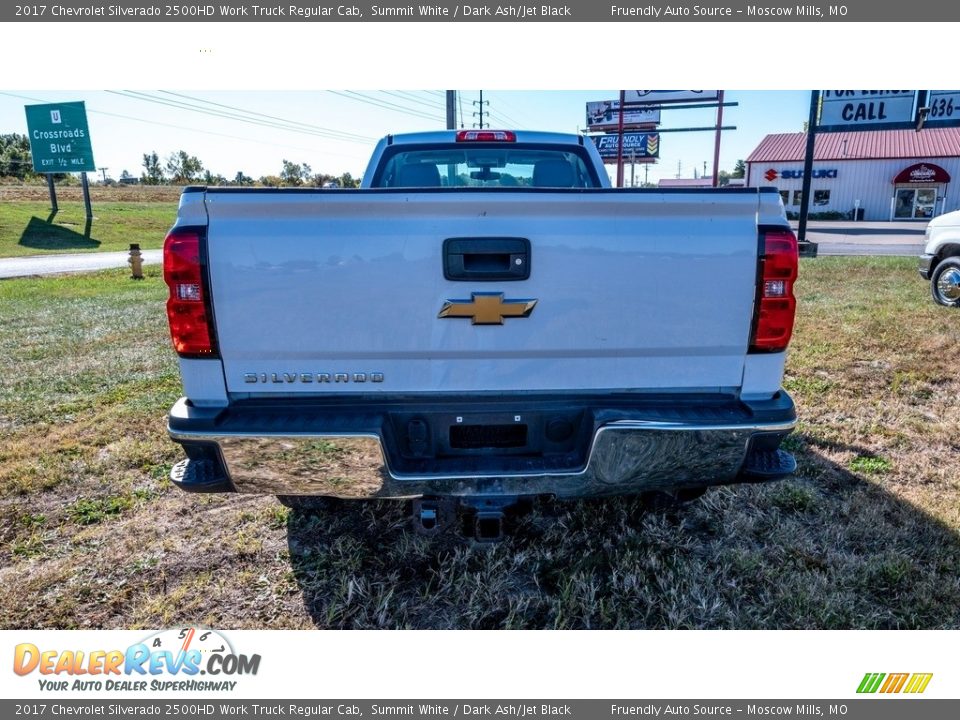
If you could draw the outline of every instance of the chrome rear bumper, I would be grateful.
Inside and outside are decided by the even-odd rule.
[[[181,466],[173,480],[184,490],[289,495],[320,495],[347,498],[408,498],[422,496],[479,496],[554,495],[560,497],[596,497],[772,478],[787,474],[796,466],[791,463],[749,462],[760,453],[772,453],[775,459],[780,440],[795,427],[793,403],[783,392],[776,409],[761,416],[745,411],[734,421],[716,422],[717,412],[699,417],[695,410],[669,420],[638,409],[619,411],[620,419],[604,419],[617,413],[598,411],[589,447],[580,463],[574,467],[516,459],[509,467],[492,470],[483,457],[465,458],[451,471],[450,466],[423,464],[416,470],[398,466],[394,448],[386,447],[385,433],[377,430],[319,432],[314,429],[295,430],[304,422],[259,423],[259,427],[244,428],[241,422],[218,423],[191,417],[200,414],[182,399],[171,411],[170,438],[184,446],[192,462],[210,464],[203,472],[187,476]]]

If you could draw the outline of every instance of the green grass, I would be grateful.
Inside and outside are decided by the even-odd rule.
[[[888,473],[892,468],[891,462],[883,458],[866,456],[858,456],[850,461],[848,465],[852,471],[872,475]]]
[[[504,543],[482,547],[448,535],[431,541],[411,534],[403,503],[356,503],[311,515],[289,511],[268,497],[187,495],[172,488],[165,476],[181,451],[165,437],[165,413],[181,391],[164,318],[165,288],[155,267],[141,283],[130,281],[125,271],[0,282],[0,363],[13,370],[0,375],[0,583],[5,589],[0,628],[160,627],[189,621],[222,628],[330,627],[335,628],[959,628],[960,624],[960,484],[955,430],[960,424],[960,382],[954,363],[960,343],[960,313],[934,306],[910,259],[822,258],[802,262],[797,325],[785,380],[797,402],[800,426],[788,444],[799,460],[797,476],[775,483],[714,489],[681,509],[653,512],[635,498],[544,505],[520,520]]]
[[[83,204],[75,201],[60,202],[60,211],[51,219],[49,202],[21,201],[0,201],[0,257],[10,257],[56,253],[129,250],[129,243],[140,243],[142,249],[160,248],[166,233],[175,220],[177,204],[173,202],[97,202],[93,204],[94,218],[87,229]]]
[[[117,516],[132,506],[131,498],[120,496],[112,496],[105,498],[87,499],[81,498],[67,508],[67,514],[71,520],[80,525],[87,525],[101,522],[109,518]]]

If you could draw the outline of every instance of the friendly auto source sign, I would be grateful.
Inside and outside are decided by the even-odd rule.
[[[644,158],[659,158],[659,133],[625,133],[623,155],[625,160]],[[618,152],[618,135],[613,134],[593,137],[602,158],[607,159],[616,159]]]
[[[96,171],[84,103],[83,101],[25,106],[29,138],[34,170],[38,173],[54,173]]]
[[[872,126],[887,123],[908,123],[913,120],[916,91],[912,90],[824,90],[822,98],[822,106],[819,124],[823,126],[842,126],[846,129],[868,128]]]

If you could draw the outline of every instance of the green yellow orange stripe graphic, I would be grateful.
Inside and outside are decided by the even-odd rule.
[[[923,693],[933,677],[933,673],[871,673],[867,672],[864,676],[856,691],[859,694],[871,694],[875,693],[888,694],[902,693],[915,694]]]

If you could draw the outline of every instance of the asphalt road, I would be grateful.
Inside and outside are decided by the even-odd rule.
[[[0,279],[8,278],[66,273],[84,272],[112,268],[127,267],[129,254],[126,250],[116,252],[96,252],[63,254],[9,258],[0,258]],[[162,250],[142,250],[143,264],[159,264],[162,260]]]
[[[916,256],[920,255],[925,244],[924,233],[926,222],[858,222],[836,221],[817,221],[808,223],[807,239],[818,244],[818,255],[875,255]],[[792,227],[796,230],[798,224],[791,220]]]

